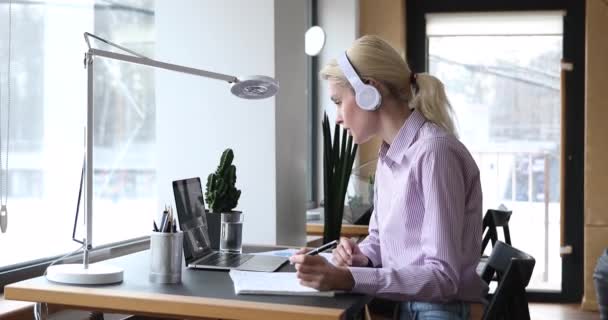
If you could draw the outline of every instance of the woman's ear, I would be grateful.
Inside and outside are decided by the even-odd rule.
[[[366,84],[374,86],[380,93],[383,97],[384,96],[389,93],[389,90],[388,89],[383,83],[372,78],[364,78],[363,81]]]

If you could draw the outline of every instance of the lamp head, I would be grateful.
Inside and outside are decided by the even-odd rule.
[[[237,81],[232,84],[231,88],[231,92],[238,97],[246,99],[262,99],[272,97],[278,92],[279,86],[278,82],[273,78],[265,76],[254,75],[254,76],[239,77]]]

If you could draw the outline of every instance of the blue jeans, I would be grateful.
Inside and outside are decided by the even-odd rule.
[[[402,302],[400,305],[399,319],[402,320],[469,320],[470,306],[468,303],[458,302],[442,304],[444,303],[417,302]]]

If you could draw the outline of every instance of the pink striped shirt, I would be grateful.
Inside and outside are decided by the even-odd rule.
[[[407,119],[391,145],[385,143],[380,147],[376,176],[375,208],[370,221],[368,237],[360,244],[361,251],[371,260],[374,268],[350,267],[355,283],[353,291],[398,300],[442,302],[457,301],[479,301],[482,293],[487,287],[475,271],[480,258],[482,227],[482,195],[479,170],[465,146],[449,133],[424,118],[420,112],[414,111]]]

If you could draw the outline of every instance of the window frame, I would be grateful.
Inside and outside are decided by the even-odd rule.
[[[308,161],[308,180],[310,184],[307,189],[308,194],[307,199],[307,209],[315,208],[319,206],[318,191],[319,187],[318,174],[318,160],[319,146],[318,139],[320,127],[317,120],[319,111],[317,107],[318,93],[318,77],[316,76],[319,70],[319,56],[307,56],[307,84],[308,88],[307,105],[309,111],[308,120],[308,148],[309,152]],[[318,25],[318,0],[308,0],[308,28]]]

